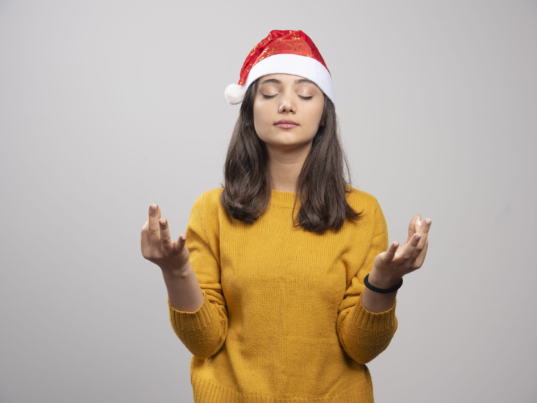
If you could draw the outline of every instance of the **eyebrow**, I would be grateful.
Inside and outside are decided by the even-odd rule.
[[[310,80],[306,79],[297,79],[296,81],[295,79],[295,84],[305,83],[309,83],[313,84],[317,86],[318,85],[314,82]],[[273,82],[279,84],[282,82],[274,78],[273,78],[262,81],[259,85],[259,86],[263,85],[265,83]]]

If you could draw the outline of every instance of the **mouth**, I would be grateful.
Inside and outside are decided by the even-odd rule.
[[[274,125],[280,128],[287,129],[293,128],[299,126],[299,124],[291,120],[287,119],[283,119],[275,123]]]

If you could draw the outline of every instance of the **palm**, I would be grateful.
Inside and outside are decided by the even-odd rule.
[[[374,268],[378,271],[380,275],[386,278],[401,278],[405,275],[420,268],[423,264],[428,248],[428,235],[431,225],[427,226],[424,223],[418,227],[417,223],[421,217],[417,214],[410,222],[408,230],[408,238],[406,242],[400,246],[395,242],[391,244],[388,250],[377,255],[374,261]],[[421,239],[416,240],[416,234],[421,234]]]

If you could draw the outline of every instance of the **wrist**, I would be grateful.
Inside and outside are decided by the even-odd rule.
[[[173,268],[160,266],[162,273],[165,278],[182,278],[186,276],[189,271],[190,267],[191,268],[190,264],[188,264],[178,268],[174,267]]]
[[[396,286],[400,284],[402,277],[400,276],[396,277],[392,276],[389,277],[385,275],[383,275],[374,267],[369,274],[368,280],[371,285],[378,288],[383,289],[389,289]]]

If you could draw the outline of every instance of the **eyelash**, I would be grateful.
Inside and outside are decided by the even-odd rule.
[[[269,99],[274,97],[277,95],[269,96],[262,94],[262,95],[265,99]],[[308,97],[304,97],[299,95],[299,97],[305,100],[308,100],[313,98],[313,96]]]

